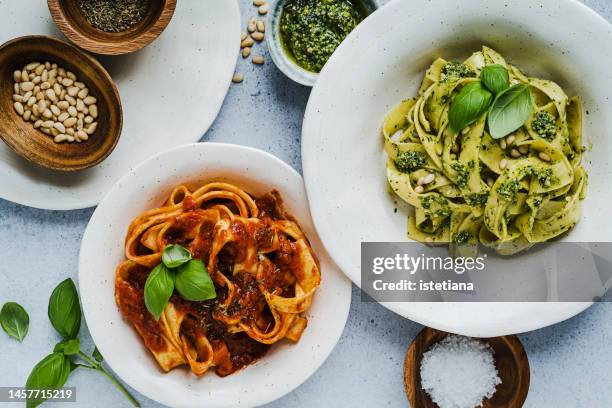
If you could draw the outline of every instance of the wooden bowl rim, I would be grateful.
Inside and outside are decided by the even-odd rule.
[[[96,166],[106,159],[112,152],[118,143],[121,136],[123,124],[123,110],[120,95],[114,81],[106,69],[94,58],[77,47],[69,43],[52,36],[44,35],[26,35],[9,40],[0,45],[0,54],[4,52],[7,47],[23,41],[37,40],[41,42],[41,46],[45,46],[44,42],[55,43],[67,47],[85,58],[101,75],[110,87],[111,99],[115,99],[119,115],[117,121],[117,131],[103,136],[113,138],[112,142],[105,150],[102,155],[95,160],[88,161],[81,165],[63,166],[55,166],[49,163],[40,162],[27,155],[27,150],[23,148],[23,145],[13,143],[6,138],[4,134],[0,133],[0,139],[16,153],[28,161],[37,165],[50,169],[65,172],[74,172],[87,169]]]
[[[519,378],[520,384],[517,389],[519,394],[518,402],[520,403],[519,407],[523,405],[527,397],[530,383],[530,366],[528,357],[520,340],[516,335],[508,335],[491,338],[473,338],[483,341],[491,346],[488,341],[495,338],[502,339],[505,343],[514,345],[524,358],[524,364],[516,364],[519,368],[520,372]],[[417,408],[415,399],[417,390],[413,390],[412,381],[408,378],[413,372],[409,372],[410,358],[414,351],[417,341],[428,336],[431,337],[442,334],[443,338],[454,333],[446,332],[428,327],[426,327],[418,333],[410,344],[407,350],[404,361],[404,387],[406,395],[412,408]],[[420,363],[423,353],[418,358],[418,368],[415,361],[414,370],[420,370]],[[490,406],[487,400],[485,400],[482,408],[489,408]],[[512,354],[516,361],[516,353],[512,353]],[[428,348],[435,344],[431,343]],[[434,404],[435,408],[438,405]]]
[[[67,17],[61,4],[62,0],[46,0],[51,16],[59,30],[71,41],[79,47],[94,53],[105,55],[120,55],[135,52],[147,46],[160,36],[162,32],[166,29],[173,17],[177,4],[177,0],[164,0],[164,5],[159,15],[153,24],[144,31],[135,36],[123,40],[109,41],[101,41],[97,39],[93,39],[77,29],[77,25],[71,18]],[[134,41],[149,34],[154,33],[147,41],[143,42]],[[170,12],[167,19],[163,17],[166,11]]]

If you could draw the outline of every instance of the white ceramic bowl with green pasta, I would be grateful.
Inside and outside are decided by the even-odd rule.
[[[360,286],[360,242],[384,242],[474,239],[503,250],[503,243],[517,244],[509,252],[528,246],[528,241],[612,242],[609,177],[612,172],[611,103],[612,85],[612,30],[608,22],[584,5],[574,0],[544,0],[537,3],[482,0],[451,2],[443,0],[394,0],[373,14],[346,39],[324,68],[312,92],[303,126],[302,151],[304,173],[312,212],[319,234],[340,268]],[[557,83],[563,94],[552,83],[521,79],[521,73],[508,66],[510,84],[529,83],[534,104],[521,131],[502,123],[492,124],[485,114],[469,124],[456,148],[453,143],[424,143],[424,135],[430,131],[444,139],[445,113],[415,115],[414,107],[433,83],[441,80],[437,57],[449,61],[464,61],[485,44],[527,76]],[[537,329],[566,319],[587,308],[591,303],[385,303],[387,307],[408,318],[435,328],[473,336],[495,336]],[[460,203],[457,219],[450,221],[450,213],[438,213],[449,221],[436,225],[420,201],[430,193],[455,197],[451,201]],[[529,196],[521,209],[509,209],[503,194],[515,194],[512,181],[536,183],[517,190],[556,195],[560,199],[546,205]],[[412,150],[424,153],[425,165],[403,172],[397,170],[398,153]],[[481,202],[482,218],[476,221],[460,214],[474,193],[487,193]],[[535,296],[540,288],[530,280],[529,271],[518,268],[511,282]],[[385,116],[402,102],[414,97],[414,102],[406,102],[386,123],[389,137],[399,129],[408,131],[401,141],[398,133],[385,145],[381,132]],[[549,228],[540,222],[548,211],[568,216]],[[475,135],[475,143],[493,148],[485,155],[469,149],[470,135]],[[477,78],[483,66],[467,63],[474,71],[458,89]],[[470,156],[485,170],[476,176],[469,170]],[[419,88],[431,63],[435,71],[419,95]],[[449,110],[446,100],[428,105],[429,109]],[[582,113],[582,141],[576,128],[575,114]],[[561,139],[546,134],[546,123],[552,123]],[[409,186],[388,192],[389,181]],[[417,208],[417,215],[411,225],[406,220]],[[549,113],[553,120],[545,122],[544,113]],[[424,183],[431,172],[435,181]],[[494,92],[490,102],[482,101],[488,108],[495,98]],[[533,125],[539,111],[541,124]],[[464,166],[467,180],[460,182]],[[505,217],[514,210],[512,222]],[[588,188],[583,189],[588,172]],[[582,155],[580,145],[588,147]]]

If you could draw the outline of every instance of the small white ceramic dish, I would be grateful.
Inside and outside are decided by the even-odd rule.
[[[384,115],[401,100],[414,96],[426,69],[438,55],[450,60],[465,58],[484,44],[493,48],[530,74],[555,80],[571,95],[579,95],[583,98],[585,143],[592,142],[593,150],[586,153],[585,163],[589,173],[589,186],[581,220],[565,240],[577,242],[612,242],[612,231],[610,175],[612,171],[612,115],[612,73],[612,28],[605,20],[583,4],[572,0],[510,1],[502,0],[473,0],[458,2],[443,0],[395,0],[375,12],[344,41],[322,71],[310,97],[303,125],[302,142],[303,169],[313,217],[321,238],[339,266],[356,284],[360,285],[360,242],[365,241],[406,241],[406,212],[394,202],[394,197],[386,192],[385,161],[380,128]],[[466,335],[488,337],[533,330],[567,319],[588,307],[591,303],[395,303],[384,305],[405,317],[434,328]],[[511,280],[527,290],[531,288],[529,271],[517,270],[517,276]]]
[[[97,346],[112,369],[129,385],[148,397],[168,406],[177,407],[250,407],[265,404],[286,394],[304,382],[323,363],[339,339],[345,325],[351,301],[351,284],[330,259],[317,236],[310,215],[303,180],[297,172],[277,158],[260,150],[236,145],[209,143],[201,143],[181,146],[157,155],[133,169],[114,185],[95,211],[84,234],[79,257],[79,282],[82,305],[89,330]],[[222,379],[211,371],[198,379],[186,369],[176,369],[167,374],[163,374],[131,325],[122,319],[114,300],[114,273],[116,267],[124,258],[124,239],[131,220],[144,211],[162,204],[175,186],[181,183],[204,183],[212,180],[232,182],[253,194],[262,194],[276,188],[281,193],[287,210],[297,219],[311,243],[321,263],[322,279],[311,307],[307,313],[308,325],[298,344],[278,343],[258,362]]]
[[[282,43],[280,31],[280,21],[282,12],[287,0],[275,0],[268,14],[266,27],[268,27],[267,43],[271,57],[276,66],[289,78],[298,83],[309,87],[313,86],[317,79],[319,74],[305,69],[296,63],[293,58],[289,56]],[[361,0],[369,13],[374,12],[378,7],[379,0]]]
[[[178,2],[172,21],[162,35],[146,48],[130,55],[98,58],[114,79],[122,99],[124,118],[122,137],[112,154],[99,166],[74,174],[58,173],[32,165],[12,152],[10,148],[0,142],[0,197],[21,204],[44,209],[67,210],[94,206],[120,177],[137,164],[154,154],[175,146],[198,141],[208,129],[217,115],[230,85],[239,50],[241,20],[237,0],[200,0]],[[15,37],[34,34],[62,36],[51,21],[46,1],[1,1],[0,6],[0,43]]]

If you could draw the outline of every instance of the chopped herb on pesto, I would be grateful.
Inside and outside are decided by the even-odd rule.
[[[470,240],[471,236],[470,232],[466,230],[464,230],[454,235],[453,240],[454,243],[460,244],[464,244],[468,242]]]
[[[554,117],[549,113],[545,111],[540,111],[535,114],[531,127],[538,135],[551,142],[555,138],[556,134],[556,121]]]
[[[468,180],[469,176],[469,172],[463,164],[459,162],[455,162],[451,164],[451,168],[457,172],[457,177],[456,184],[461,188],[465,188],[467,185]]]
[[[299,65],[312,72],[319,72],[335,50],[346,37],[361,21],[365,15],[364,9],[356,5],[354,1],[344,0],[289,0],[283,9],[280,25],[280,31],[284,46],[291,54]]]
[[[475,73],[463,63],[454,61],[448,63],[444,65],[441,71],[441,81],[445,81],[450,77],[458,79],[458,78],[471,77],[475,76]]]
[[[488,199],[488,193],[473,193],[466,196],[466,201],[469,205],[474,207],[479,206],[485,205]]]
[[[404,173],[409,173],[414,171],[424,166],[426,162],[426,156],[422,152],[414,151],[406,151],[408,152],[403,152],[398,155],[395,161],[395,164],[398,170]]]
[[[497,188],[497,192],[499,196],[503,199],[507,201],[513,201],[520,187],[519,181],[515,179],[511,179],[501,185]]]
[[[554,174],[551,168],[548,168],[544,170],[535,171],[534,169],[534,173],[540,185],[546,188],[550,187],[555,184],[559,183],[559,180]]]

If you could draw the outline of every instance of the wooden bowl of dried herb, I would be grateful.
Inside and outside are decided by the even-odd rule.
[[[48,0],[48,6],[53,19],[61,32],[69,39],[79,47],[98,54],[111,55],[127,54],[142,49],[156,39],[170,23],[176,7],[176,0]]]

